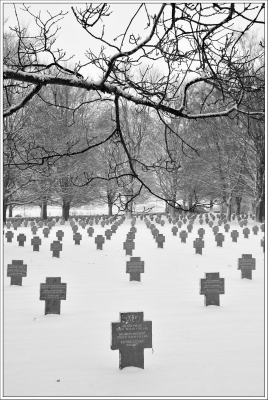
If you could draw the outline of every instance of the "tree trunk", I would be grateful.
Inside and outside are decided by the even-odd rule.
[[[47,215],[47,202],[45,199],[40,206],[41,208],[40,214],[40,218],[44,220],[47,220],[48,216]]]
[[[169,205],[166,200],[165,205],[165,212],[168,216],[169,212]]]
[[[62,206],[62,218],[66,221],[68,221],[69,217],[70,209],[70,201],[65,201],[64,199]]]
[[[7,204],[4,198],[3,203],[3,221],[5,225],[6,223],[6,213],[8,205]]]
[[[265,175],[264,177],[265,171],[265,165],[264,154],[263,156],[263,160],[261,161],[257,171],[256,186],[257,190],[256,213],[256,221],[259,222],[264,222],[265,216]]]
[[[232,197],[229,197],[226,202],[227,210],[227,220],[230,221],[231,221],[231,217],[232,203]]]
[[[236,215],[240,215],[241,213],[241,208],[242,196],[236,196],[235,201],[236,199]]]
[[[108,198],[108,216],[112,216],[113,215],[112,210],[113,204]]]
[[[126,218],[132,218],[132,209],[133,203],[132,199],[133,195],[131,192],[127,192],[129,193],[125,195],[126,199],[125,214]]]
[[[188,197],[188,210],[191,210],[193,205],[192,200],[192,193],[190,193]]]
[[[8,207],[9,213],[9,217],[12,218],[13,216],[13,206],[11,203]]]

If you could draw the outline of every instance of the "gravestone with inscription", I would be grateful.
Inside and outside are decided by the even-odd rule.
[[[6,223],[7,230],[8,229],[10,229],[11,228],[11,224],[8,220]]]
[[[119,350],[119,369],[122,369],[126,367],[135,367],[144,369],[144,348],[152,348],[152,321],[143,321],[143,312],[131,312],[127,313],[120,313],[120,322],[112,323],[112,327],[111,350]]]
[[[26,241],[26,237],[25,235],[21,233],[21,235],[20,233],[17,237],[17,240],[19,244],[19,246],[24,247],[24,242]]]
[[[50,246],[50,250],[52,251],[52,257],[56,257],[59,258],[60,256],[60,251],[62,251],[62,243],[59,241],[53,241]]]
[[[77,225],[73,225],[72,228],[72,230],[74,234],[77,233],[78,230],[78,226]]]
[[[144,261],[141,261],[140,257],[132,257],[131,256],[130,261],[127,261],[126,266],[126,273],[129,273],[130,275],[130,281],[140,281],[140,274],[143,273],[144,273]]]
[[[8,243],[11,243],[14,236],[14,233],[11,231],[7,231],[5,235],[6,238]]]
[[[212,228],[214,235],[216,235],[219,231],[219,226],[215,226]]]
[[[193,228],[193,225],[189,223],[187,226],[187,229],[189,233],[191,233]]]
[[[37,233],[38,229],[39,228],[35,225],[34,224],[31,228],[32,234],[35,235]]]
[[[61,300],[66,300],[67,283],[61,283],[61,277],[46,277],[46,283],[40,283],[40,300],[45,300],[45,315],[50,314],[60,314],[60,304]]]
[[[39,247],[41,244],[41,240],[38,236],[34,236],[31,240],[31,244],[33,247],[33,251],[39,251]]]
[[[7,265],[7,277],[11,277],[11,280],[10,285],[17,285],[22,286],[22,277],[26,277],[27,275],[27,265],[24,265],[22,260],[12,260],[12,263]]]
[[[97,235],[95,238],[95,242],[97,245],[97,249],[102,250],[103,250],[103,245],[105,241],[104,237],[101,235]]]
[[[241,278],[250,279],[251,281],[252,277],[252,270],[255,270],[256,266],[256,259],[251,257],[253,256],[250,254],[244,254],[241,256],[243,257],[238,259],[238,270],[241,270]]]
[[[220,294],[224,294],[224,278],[220,278],[218,273],[206,273],[205,275],[205,279],[200,279],[200,294],[205,295],[205,300],[204,298],[205,304],[206,306],[213,305],[220,306],[220,300],[219,296]]]

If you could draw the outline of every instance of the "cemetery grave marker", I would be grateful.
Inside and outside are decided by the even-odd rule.
[[[206,306],[213,305],[220,306],[220,300],[219,296],[220,294],[224,294],[224,278],[220,278],[218,273],[206,273],[205,275],[205,279],[200,279],[200,294],[205,295],[205,297],[204,301]]]
[[[65,220],[61,220],[60,223],[60,225],[65,225]]]
[[[120,313],[120,322],[112,323],[112,327],[111,350],[119,350],[119,369],[122,369],[126,367],[135,367],[144,369],[144,348],[152,348],[152,321],[143,321],[143,312],[130,312],[128,313]]]
[[[38,223],[38,225],[41,229],[43,226],[43,221],[40,220]]]
[[[234,230],[231,232],[232,242],[237,242],[237,238],[239,237],[239,234],[237,230]]]
[[[59,258],[60,256],[60,251],[62,251],[62,243],[59,241],[53,241],[50,246],[50,250],[52,251],[52,257],[56,257]]]
[[[250,234],[250,229],[247,227],[246,226],[243,230],[244,238],[248,238],[249,232]]]
[[[230,226],[228,223],[225,223],[224,228],[225,232],[229,232]]]
[[[225,224],[226,225],[228,221],[225,217],[223,220],[224,225]]]
[[[76,224],[75,223],[72,219],[70,222],[70,226],[72,227]]]
[[[130,229],[130,232],[133,232],[135,234],[137,232],[137,228],[134,226],[133,225]]]
[[[36,225],[33,225],[31,228],[32,234],[36,235],[34,234],[36,234],[38,229]]]
[[[222,221],[223,220],[219,219],[218,224],[218,226],[221,226],[222,225]]]
[[[101,250],[104,248],[102,247],[105,241],[104,237],[101,235],[97,235],[95,238],[95,242],[97,245],[97,249]]]
[[[199,254],[202,255],[202,248],[204,248],[204,241],[200,238],[196,238],[194,242],[193,243],[193,247],[194,247],[196,251],[195,250],[195,254]]]
[[[180,221],[178,221],[177,224],[180,229],[182,226],[182,222]]]
[[[73,236],[73,240],[75,241],[75,245],[80,245],[80,241],[82,240],[82,235],[78,232],[76,232]]]
[[[60,314],[60,300],[66,300],[67,283],[61,283],[61,277],[46,277],[46,283],[40,283],[40,300],[45,300],[45,315],[50,314]]]
[[[126,251],[126,255],[128,255],[132,256],[132,252],[135,248],[135,244],[132,239],[127,239],[126,242],[123,243],[123,249]]]
[[[52,222],[48,222],[48,224],[47,224],[50,230],[53,228],[54,224]]]
[[[178,228],[177,226],[173,226],[171,230],[173,234],[173,236],[177,236]]]
[[[238,259],[238,270],[241,270],[241,278],[250,279],[251,281],[252,277],[252,270],[255,270],[256,266],[256,259],[251,257],[253,256],[250,254],[244,254],[241,256],[243,257]]]
[[[107,229],[105,232],[105,236],[107,240],[111,240],[112,232],[110,229]]]
[[[7,242],[11,243],[14,236],[14,233],[11,231],[7,231],[5,235],[5,236],[7,240]]]
[[[28,221],[26,220],[25,219],[23,223],[25,228],[26,227],[28,226]]]
[[[160,221],[161,226],[164,226],[165,225],[165,221],[163,220]]]
[[[94,232],[94,228],[90,226],[87,230],[88,236],[92,237]]]
[[[261,231],[264,232],[265,230],[265,225],[263,222],[260,226]]]
[[[186,218],[182,218],[184,219],[182,220],[185,225],[187,221]]]
[[[259,229],[259,227],[258,226],[254,226],[253,225],[252,230],[255,236],[256,234],[257,236]]]
[[[214,233],[215,236],[219,231],[219,226],[214,226],[212,229]]]
[[[15,221],[13,224],[13,228],[15,231],[16,229],[17,231],[18,225]]]
[[[265,242],[263,237],[260,242],[261,246],[262,248],[263,246],[263,252],[265,252]]]
[[[7,229],[9,229],[11,228],[11,223],[9,221],[6,223]]]
[[[155,239],[157,243],[158,247],[159,248],[163,248],[163,244],[165,241],[165,236],[162,234],[158,234]]]
[[[44,237],[47,238],[48,238],[50,231],[51,230],[47,227],[46,226],[43,230]]]
[[[183,230],[184,231],[181,231],[179,235],[181,239],[181,243],[186,243],[186,240],[188,236],[188,233],[187,232]]]
[[[217,243],[217,245],[218,247],[222,247],[222,244],[224,240],[224,235],[221,233],[217,233],[215,236],[215,240]]]
[[[191,233],[193,228],[193,225],[192,224],[188,224],[187,227],[188,232]]]
[[[103,219],[101,222],[101,226],[104,227],[105,225],[105,221]]]
[[[131,232],[127,233],[127,239],[129,239],[134,240],[135,238],[135,233],[134,232]]]
[[[41,240],[38,236],[34,236],[31,240],[31,245],[33,245],[33,251],[39,251],[39,247],[41,244]]]
[[[73,225],[72,228],[72,230],[74,234],[77,233],[78,230],[78,226],[77,225]]]
[[[35,221],[31,221],[30,224],[31,227],[35,226]]]
[[[144,261],[141,261],[140,257],[132,257],[131,256],[130,261],[127,261],[126,266],[126,273],[129,273],[130,275],[130,281],[140,281],[140,274],[143,273],[144,273]]]
[[[203,223],[203,219],[201,217],[199,220],[200,225],[204,224]]]
[[[58,230],[56,234],[56,238],[57,237],[60,242],[64,236],[64,232],[62,230]]]
[[[118,228],[119,227],[115,224],[114,223],[111,227],[112,232],[115,233],[116,233],[116,232]]]
[[[198,230],[198,234],[201,239],[203,239],[205,233],[205,229],[203,228],[199,228]]]
[[[21,235],[20,233],[17,237],[17,240],[19,244],[19,246],[24,247],[24,242],[26,241],[26,237],[25,235],[21,233]]]
[[[12,263],[7,265],[7,277],[11,277],[11,280],[10,285],[15,285],[22,286],[22,277],[26,277],[27,275],[27,265],[24,265],[22,260],[12,260]]]
[[[152,234],[154,239],[158,236],[159,232],[160,231],[156,228],[155,227],[152,231]]]

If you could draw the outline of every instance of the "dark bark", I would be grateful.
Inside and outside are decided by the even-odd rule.
[[[242,196],[236,196],[235,200],[236,202],[236,215],[240,215],[241,213],[241,208]]]
[[[190,193],[188,197],[188,209],[191,210],[193,205],[192,197],[192,193]]]
[[[3,221],[5,225],[6,223],[6,214],[8,205],[7,204],[4,199],[3,204]]]
[[[256,211],[256,221],[259,222],[264,222],[265,216],[265,162],[264,155],[263,153],[263,158],[258,168],[257,173],[257,180],[256,184],[257,188]]]
[[[8,207],[9,213],[9,217],[12,218],[13,216],[13,206],[11,203]]]
[[[42,201],[44,202],[40,205],[41,209],[40,214],[40,218],[44,220],[47,220],[48,216],[47,215],[47,203],[46,201]]]
[[[108,215],[111,216],[113,215],[112,211],[113,203],[112,202],[108,200]]]
[[[70,201],[65,201],[64,199],[62,206],[62,218],[66,221],[68,221],[69,217],[70,209]]]
[[[227,220],[230,221],[231,221],[232,204],[232,198],[230,198],[232,197],[228,198],[226,202],[227,210]]]

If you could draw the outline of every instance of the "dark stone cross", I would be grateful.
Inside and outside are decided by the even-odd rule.
[[[198,234],[201,239],[203,239],[205,233],[205,229],[203,228],[199,228],[198,230]]]
[[[9,229],[11,228],[11,223],[9,221],[6,223],[7,229]]]
[[[7,277],[11,277],[11,280],[10,285],[17,285],[22,286],[22,277],[26,277],[27,275],[27,265],[24,265],[22,260],[12,260],[12,264],[8,264],[7,269]]]
[[[127,261],[126,266],[126,273],[129,273],[130,275],[130,281],[140,281],[140,274],[143,273],[144,273],[144,261],[141,261],[140,257],[132,257],[131,256],[130,261]]]
[[[193,228],[193,225],[192,224],[188,224],[187,227],[188,232],[191,233]]]
[[[221,233],[217,233],[215,236],[215,240],[217,243],[217,245],[218,247],[222,247],[222,244],[224,240],[224,235]]]
[[[90,226],[87,230],[88,236],[91,237],[92,237],[94,232],[94,228]]]
[[[36,234],[38,229],[36,225],[33,225],[31,228],[32,234],[35,235]]]
[[[214,233],[215,236],[219,231],[219,226],[214,226],[212,229]]]
[[[101,235],[97,235],[95,238],[95,242],[97,245],[97,249],[101,250],[104,248],[102,247],[105,241],[104,237]]]
[[[195,254],[201,254],[202,256],[202,248],[204,248],[204,241],[200,238],[196,238],[194,242],[193,243],[193,247],[194,247],[196,251]]]
[[[159,232],[160,231],[156,228],[155,228],[151,231],[154,239],[158,236]]]
[[[51,230],[47,227],[46,226],[43,230],[44,237],[47,238],[48,238],[50,231]]]
[[[20,233],[17,237],[17,240],[19,244],[19,246],[24,247],[24,242],[26,241],[26,237],[25,235],[21,233],[21,235]]]
[[[14,236],[14,233],[11,231],[7,231],[5,235],[5,236],[7,240],[7,242],[11,243]]]
[[[180,229],[182,226],[182,221],[178,221],[177,224]]]
[[[127,233],[127,239],[129,239],[134,240],[135,238],[135,233],[134,232],[131,232]]]
[[[225,232],[229,232],[230,226],[227,222],[224,226],[224,228]]]
[[[171,230],[174,236],[177,236],[178,228],[177,226],[173,226]]]
[[[125,249],[126,253],[126,255],[128,255],[132,256],[132,250],[135,249],[135,244],[132,239],[127,239],[126,242],[123,243],[123,249]]]
[[[104,227],[105,225],[105,221],[101,221],[101,226]]]
[[[116,233],[116,232],[118,228],[119,227],[115,224],[114,223],[111,227],[112,232],[115,233]]]
[[[82,235],[78,232],[76,232],[73,236],[73,240],[75,241],[75,245],[80,245],[80,241],[82,240]]]
[[[157,243],[158,247],[159,248],[163,248],[163,244],[165,241],[165,236],[162,234],[158,234],[155,239]]]
[[[130,229],[130,232],[133,232],[135,234],[137,232],[137,228],[134,226],[133,225]]]
[[[16,229],[17,231],[18,225],[15,221],[13,224],[13,228],[15,231]]]
[[[52,257],[56,257],[59,258],[60,256],[60,251],[62,251],[62,243],[59,241],[53,241],[53,243],[51,243],[50,248],[50,249],[53,253],[52,252]]]
[[[111,240],[112,232],[110,229],[107,229],[105,232],[105,236],[107,240]]]
[[[205,275],[205,279],[200,279],[200,294],[205,295],[205,297],[204,301],[206,306],[213,305],[220,306],[220,300],[219,296],[220,294],[224,294],[224,278],[220,278],[218,273],[206,273]]]
[[[246,226],[243,230],[244,238],[248,238],[249,232],[250,234],[250,229],[247,227]]]
[[[165,221],[163,220],[160,221],[161,226],[164,226],[165,225]]]
[[[72,228],[73,233],[75,234],[78,230],[78,226],[77,225],[73,225]]]
[[[41,244],[41,240],[38,236],[34,236],[31,240],[31,245],[33,245],[33,251],[39,251],[39,247]]]
[[[204,224],[203,223],[203,219],[201,217],[199,220],[200,225]]]
[[[56,234],[56,238],[57,237],[60,242],[64,236],[64,232],[62,230],[58,230]]]
[[[252,277],[252,270],[255,270],[256,266],[256,259],[251,257],[253,256],[250,254],[244,254],[241,256],[243,257],[238,259],[238,270],[241,270],[241,278],[250,279],[251,281]]]
[[[65,283],[61,283],[61,277],[46,277],[46,283],[40,283],[40,300],[45,300],[45,315],[50,314],[60,314],[60,300],[66,300],[66,296],[67,284]]]
[[[28,221],[26,220],[25,219],[23,223],[24,227],[27,227],[28,225]]]
[[[131,312],[129,313],[120,313],[120,322],[112,323],[112,327],[111,350],[119,350],[119,369],[122,369],[126,367],[135,367],[144,369],[144,348],[152,348],[152,321],[143,321],[143,312]]]
[[[65,220],[61,220],[60,223],[60,225],[65,225]]]
[[[43,226],[43,221],[40,220],[38,223],[38,225],[41,229]]]
[[[232,242],[237,242],[237,238],[239,237],[239,234],[237,230],[234,230],[231,232]]]
[[[186,240],[188,236],[188,233],[187,232],[183,230],[184,231],[181,231],[179,235],[181,239],[181,243],[186,243]]]
[[[253,225],[252,230],[255,236],[256,234],[257,236],[259,229],[259,227],[258,226],[254,226]]]

